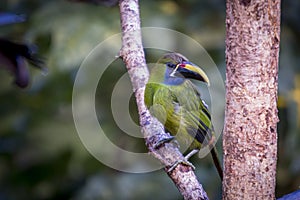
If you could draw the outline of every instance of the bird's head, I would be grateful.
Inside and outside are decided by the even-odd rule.
[[[176,77],[181,77],[198,80],[207,83],[209,86],[209,80],[207,76],[203,70],[199,67],[191,62],[185,57],[182,55],[178,53],[167,53],[160,59],[159,59],[158,63],[166,65],[168,68],[172,69],[171,74],[170,72],[169,76]]]

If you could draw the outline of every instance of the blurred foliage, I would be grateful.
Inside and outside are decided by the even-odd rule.
[[[12,79],[6,71],[0,70],[1,83],[0,88],[0,199],[139,199],[181,199],[180,194],[164,172],[160,171],[142,174],[134,174],[119,172],[104,165],[89,154],[80,141],[75,128],[72,113],[72,88],[78,68],[89,52],[101,42],[112,35],[120,32],[119,15],[118,7],[104,7],[58,0],[51,1],[35,0],[3,0],[0,6],[0,11],[24,14],[28,17],[25,23],[0,26],[0,36],[20,41],[38,44],[40,53],[46,59],[49,72],[47,76],[43,76],[38,70],[32,69],[31,86],[23,91],[12,84]],[[300,137],[299,133],[300,127],[300,40],[300,1],[286,0],[282,2],[282,23],[279,82],[279,158],[277,178],[277,196],[282,195],[298,189],[300,182]],[[203,45],[218,66],[224,79],[225,69],[224,55],[225,45],[225,2],[218,0],[201,0],[149,1],[143,0],[140,3],[142,26],[164,27],[179,31],[193,38]],[[134,152],[146,152],[143,140],[129,136],[120,129],[115,122],[110,109],[111,93],[118,80],[126,71],[123,62],[117,59],[113,62],[100,81],[96,96],[96,107],[99,121],[106,131],[110,140],[117,145]],[[221,184],[209,157],[204,159],[193,158],[191,162],[196,163],[197,173],[211,199],[221,199]],[[132,118],[137,122],[137,115],[133,96],[129,105]],[[147,59],[154,63],[156,57],[147,51]]]

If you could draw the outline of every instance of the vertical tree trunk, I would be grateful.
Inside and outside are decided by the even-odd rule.
[[[277,114],[277,84],[280,25],[280,0],[227,0],[226,11],[226,28],[227,32],[226,41],[226,63],[227,67],[225,124],[223,141],[224,155],[224,166],[223,199],[275,199],[275,182],[277,155],[277,131],[276,131],[278,119]]]

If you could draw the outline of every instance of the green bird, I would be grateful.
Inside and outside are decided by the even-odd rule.
[[[163,124],[166,131],[176,138],[184,150],[191,150],[186,157],[187,160],[201,149],[202,146],[209,146],[214,163],[221,179],[223,174],[216,150],[213,146],[215,140],[215,136],[210,114],[206,104],[201,98],[200,93],[195,86],[189,79],[199,80],[208,84],[209,86],[209,79],[203,70],[191,62],[185,57],[178,53],[168,53],[163,56],[151,70],[150,77],[145,90],[145,103],[152,115],[156,118]],[[179,163],[175,163],[172,169]]]

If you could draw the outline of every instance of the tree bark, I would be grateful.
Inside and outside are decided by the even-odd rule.
[[[227,33],[226,38],[226,100],[224,134],[223,139],[224,161],[223,199],[275,199],[275,181],[277,157],[277,124],[278,120],[277,111],[278,63],[280,32],[280,0],[266,1],[268,0],[227,0],[226,9],[226,29]]]
[[[165,138],[170,138],[169,134],[165,133],[162,124],[156,119],[151,117],[150,113],[144,103],[144,91],[149,75],[144,55],[141,36],[139,11],[138,0],[120,0],[119,4],[120,8],[122,32],[122,47],[120,51],[120,55],[125,63],[130,77],[135,95],[139,113],[141,127],[149,152],[165,166],[165,171],[168,172],[168,168],[177,161],[185,159],[176,146],[171,143],[166,143],[155,149],[155,145],[161,140]],[[168,174],[173,181],[184,198],[185,199],[208,199],[207,195],[198,181],[191,166],[188,166],[180,163],[177,167]]]

